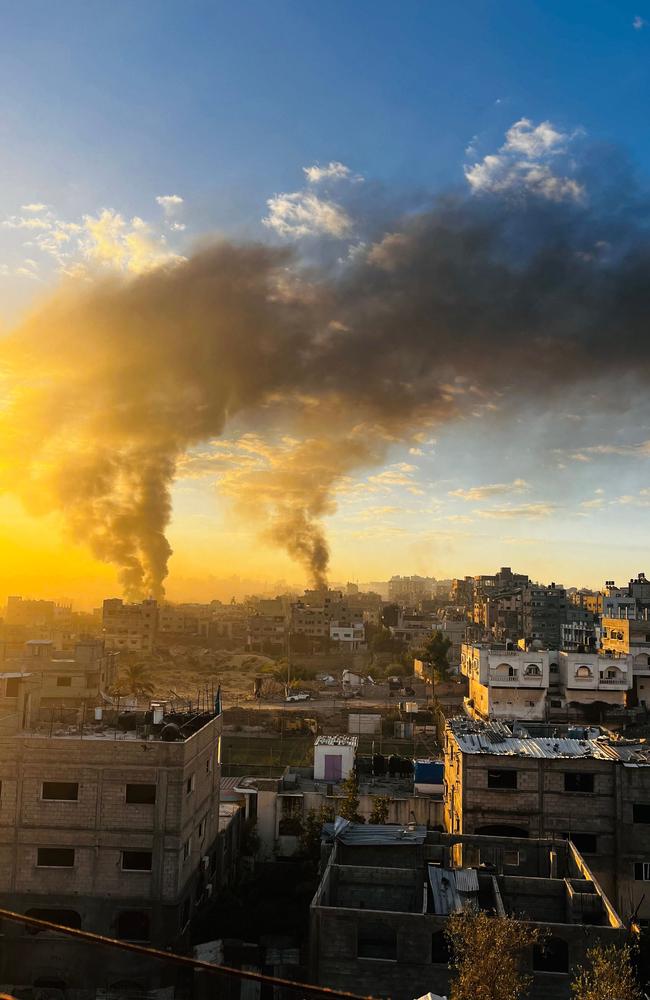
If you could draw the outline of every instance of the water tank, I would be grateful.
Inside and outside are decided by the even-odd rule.
[[[163,728],[161,732],[161,739],[165,742],[173,742],[181,739],[181,732],[179,727],[174,723],[168,723]]]

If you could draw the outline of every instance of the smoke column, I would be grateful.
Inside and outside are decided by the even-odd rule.
[[[595,201],[564,205],[533,196],[514,199],[446,196],[405,221],[373,218],[374,239],[349,264],[308,268],[285,250],[254,244],[219,243],[185,260],[132,279],[102,279],[80,290],[65,285],[4,340],[0,373],[0,487],[17,493],[31,512],[61,511],[74,537],[85,542],[96,556],[117,566],[126,596],[162,595],[170,549],[164,533],[171,514],[170,489],[176,470],[190,450],[219,437],[234,417],[244,414],[263,442],[269,430],[289,437],[292,443],[270,451],[265,469],[242,467],[225,476],[223,486],[246,515],[262,521],[263,532],[306,568],[317,585],[325,584],[329,552],[320,519],[333,509],[333,491],[351,471],[380,464],[390,443],[413,440],[424,428],[456,418],[466,402],[506,391],[512,405],[550,407],[565,387],[622,374],[647,382],[650,351],[647,329],[650,301],[650,243],[647,202],[636,193],[606,212]]]

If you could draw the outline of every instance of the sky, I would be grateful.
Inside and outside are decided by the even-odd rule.
[[[387,216],[411,212],[437,192],[456,191],[469,195],[535,185],[540,196],[565,204],[587,197],[576,161],[612,154],[644,184],[650,172],[650,2],[601,2],[445,2],[241,2],[26,2],[5,5],[0,44],[0,325],[6,336],[61,283],[84,283],[108,267],[128,276],[189,256],[217,236],[293,247],[333,264],[366,248],[359,218],[379,203]],[[479,402],[463,399],[453,418],[385,448],[380,463],[348,469],[323,517],[331,550],[330,579],[368,581],[411,572],[442,577],[488,572],[506,564],[542,580],[596,586],[606,579],[626,580],[645,568],[650,500],[650,413],[637,387],[622,382],[614,400],[579,386],[567,387],[551,412],[507,405],[507,392]],[[281,582],[306,583],[305,571],[232,502],[238,479],[225,480],[195,456],[224,447],[211,439],[180,463],[172,490],[168,597],[206,600]],[[12,490],[10,468],[0,500],[0,593],[67,597],[84,607],[120,590],[115,566],[96,557],[78,534],[72,536],[65,508],[38,511]],[[223,431],[232,456],[252,455],[245,418]]]

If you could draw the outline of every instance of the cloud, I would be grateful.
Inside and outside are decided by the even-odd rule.
[[[262,221],[266,227],[285,237],[298,237],[326,235],[341,239],[350,233],[352,226],[351,218],[340,205],[332,201],[321,198],[311,192],[302,191],[291,193],[285,193],[274,196],[267,201],[269,213]]]
[[[184,199],[175,193],[170,195],[164,195],[156,196],[156,202],[162,207],[164,212],[167,217],[174,215],[184,203]]]
[[[569,451],[565,449],[555,449],[555,453],[562,458],[576,462],[585,463],[591,462],[594,456],[607,456],[614,455],[618,456],[643,458],[650,457],[650,439],[645,441],[632,444],[598,444],[582,448],[575,451]]]
[[[649,22],[641,16],[637,15],[633,20],[632,25],[635,30],[640,31],[647,27]]]
[[[331,161],[326,166],[314,165],[302,168],[309,184],[317,184],[329,180],[338,180],[349,179],[359,182],[363,180],[362,175],[352,175],[349,167],[338,161]]]
[[[504,483],[488,484],[467,489],[460,488],[449,492],[450,496],[458,497],[466,501],[472,501],[485,499],[494,496],[523,493],[529,488],[529,484],[522,479],[516,479],[510,483]]]
[[[483,510],[475,510],[473,513],[482,518],[489,519],[509,519],[522,518],[537,519],[546,518],[552,515],[557,508],[555,504],[540,502],[535,503],[525,504],[516,507],[508,506]]]
[[[530,119],[522,118],[508,129],[505,142],[496,154],[488,154],[483,159],[465,167],[464,173],[473,193],[531,193],[554,202],[581,200],[584,194],[583,186],[571,177],[555,171],[553,161],[562,154],[566,153],[571,142],[579,133],[567,133],[559,130],[548,121],[535,125]]]
[[[23,211],[30,212],[42,212],[47,209],[47,205],[43,203],[39,202],[35,202],[22,205],[21,208]]]

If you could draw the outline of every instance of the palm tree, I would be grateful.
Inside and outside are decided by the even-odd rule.
[[[153,695],[154,690],[154,686],[150,679],[149,666],[146,662],[135,662],[126,666],[123,675],[120,679],[119,686],[125,688],[127,693],[136,697]]]

